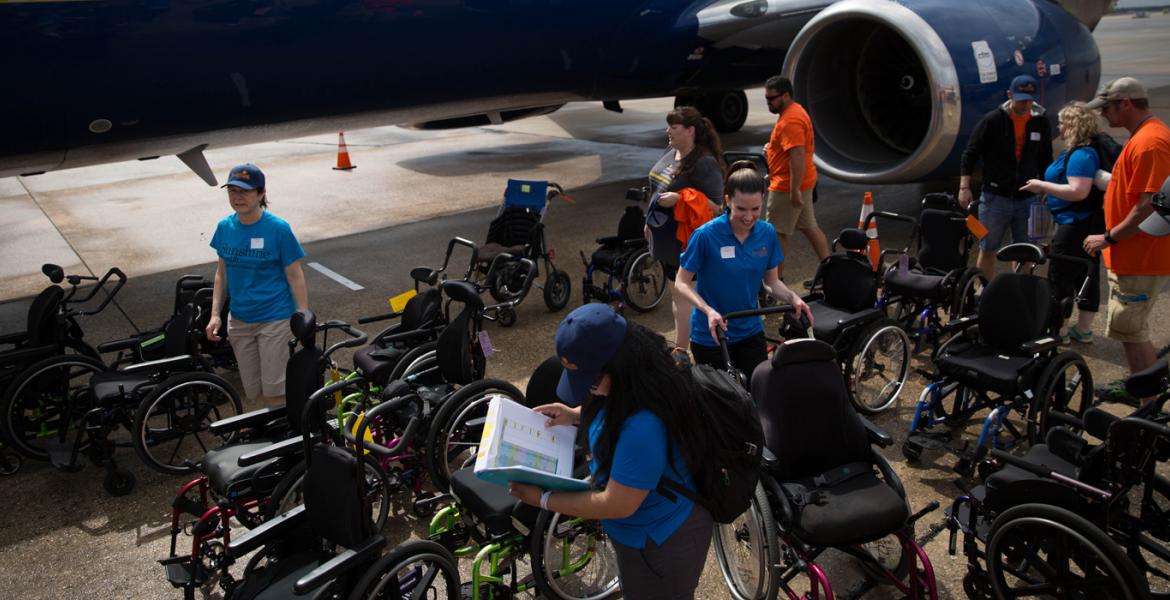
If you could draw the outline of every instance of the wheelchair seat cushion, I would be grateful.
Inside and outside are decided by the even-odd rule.
[[[354,367],[365,377],[372,382],[380,386],[384,386],[402,356],[406,354],[408,350],[396,345],[381,347],[371,345],[363,348],[354,353],[353,360]]]
[[[1034,363],[1031,357],[1012,356],[1003,354],[991,347],[970,343],[956,342],[934,361],[940,373],[978,390],[990,391],[1006,395],[1014,394],[1020,391],[1020,375],[1025,368]]]
[[[515,531],[512,518],[519,501],[508,493],[504,487],[479,479],[471,466],[453,473],[451,483],[451,492],[464,509],[484,525],[489,536],[505,535]],[[525,520],[524,525],[531,529],[539,511],[522,511],[515,511]]]
[[[259,472],[274,464],[280,458],[272,458],[243,468],[237,463],[240,457],[251,452],[263,449],[271,445],[272,441],[261,441],[259,442],[234,444],[208,451],[203,457],[202,470],[208,478],[210,487],[217,495],[233,498],[249,494],[252,490],[253,477]]]
[[[96,402],[101,403],[118,400],[124,393],[130,397],[140,388],[151,384],[153,373],[147,372],[134,373],[136,372],[127,373],[116,371],[106,371],[93,374],[90,379],[89,388]]]
[[[885,285],[888,292],[913,298],[932,299],[942,299],[945,290],[942,284],[945,279],[945,275],[932,275],[919,272],[909,271],[903,272],[897,268],[893,268],[885,277]]]
[[[835,307],[823,301],[813,301],[808,304],[813,314],[813,333],[815,338],[829,343],[834,344],[845,328],[867,322],[881,316],[881,309],[869,308],[854,312]]]
[[[298,580],[311,572],[330,558],[319,551],[307,550],[287,556],[282,556],[279,561],[270,562],[269,565],[255,571],[234,590],[231,597],[236,600],[283,600],[290,598],[322,599],[331,597],[335,591],[332,586],[324,585],[304,596],[296,595],[293,588]]]
[[[593,252],[591,259],[592,266],[606,273],[615,273],[617,269],[617,263],[625,255],[627,249],[620,247],[602,247]]]
[[[795,526],[801,539],[811,544],[826,547],[844,546],[869,542],[903,529],[910,515],[906,502],[886,483],[870,472],[846,480],[837,485],[817,490],[818,499],[798,508]],[[810,489],[816,488],[810,479],[796,482]]]

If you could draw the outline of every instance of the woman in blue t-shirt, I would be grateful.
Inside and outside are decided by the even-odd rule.
[[[235,212],[219,222],[210,244],[217,251],[218,261],[214,279],[211,317],[205,331],[209,340],[219,341],[222,323],[221,314],[225,298],[230,298],[227,332],[235,354],[246,395],[262,404],[283,405],[285,400],[285,376],[289,342],[292,338],[289,319],[295,310],[308,308],[307,291],[300,260],[305,254],[287,222],[268,212],[264,173],[254,165],[246,164],[232,168],[226,185],[230,204]]]
[[[724,362],[716,340],[716,327],[727,330],[730,357],[734,366],[749,378],[755,367],[768,358],[761,319],[736,319],[729,323],[722,318],[723,313],[758,308],[758,292],[762,282],[773,298],[782,303],[789,304],[812,320],[811,311],[799,296],[788,288],[779,278],[778,267],[784,259],[774,227],[759,218],[767,185],[751,161],[738,161],[730,167],[725,187],[726,213],[695,230],[681,259],[681,266],[675,284],[677,292],[695,305],[690,321],[691,352],[697,363],[722,367]]]
[[[1020,189],[1047,196],[1047,204],[1057,225],[1052,242],[1052,253],[1081,258],[1090,261],[1093,266],[1088,274],[1090,280],[1085,296],[1078,304],[1079,313],[1076,324],[1068,328],[1067,337],[1080,343],[1092,343],[1092,325],[1099,308],[1100,298],[1100,257],[1086,253],[1083,248],[1083,241],[1087,235],[1104,233],[1103,192],[1094,189],[1094,178],[1100,166],[1100,159],[1092,144],[1100,133],[1099,116],[1079,102],[1072,102],[1058,113],[1058,129],[1067,149],[1048,166],[1043,180],[1031,179]],[[1062,261],[1052,261],[1050,265],[1050,275],[1062,297],[1071,297],[1081,288],[1085,275],[1082,268]]]
[[[707,555],[714,522],[706,509],[675,493],[668,499],[656,491],[662,478],[669,478],[694,491],[696,487],[690,466],[702,464],[707,429],[698,414],[698,394],[690,378],[679,371],[662,336],[625,319],[606,305],[591,303],[574,310],[558,326],[555,348],[564,368],[556,395],[565,402],[540,406],[533,409],[549,417],[548,425],[585,424],[592,456],[589,466],[595,483],[604,486],[594,491],[552,493],[530,485],[512,483],[509,492],[528,504],[567,515],[600,520],[614,547],[623,595],[633,600],[693,598]]]

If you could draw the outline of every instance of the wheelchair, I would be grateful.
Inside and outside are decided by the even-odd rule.
[[[934,361],[938,373],[919,398],[902,452],[908,460],[917,460],[927,448],[946,448],[951,432],[931,432],[936,425],[958,428],[982,409],[990,409],[973,450],[968,443],[953,452],[959,455],[958,471],[968,475],[990,448],[1009,448],[1022,442],[1040,443],[1050,413],[1057,412],[1079,417],[1092,401],[1092,376],[1082,356],[1072,351],[1060,351],[1059,326],[1073,306],[1074,298],[1057,298],[1047,278],[1032,273],[1036,266],[1059,260],[1081,265],[1087,275],[1090,263],[1082,259],[1046,254],[1039,246],[1022,243],[1006,246],[997,253],[998,260],[1017,263],[1016,271],[997,275],[982,294],[975,314],[949,322],[943,330],[952,336],[935,352]],[[1018,426],[1011,419],[1013,414],[1022,415],[1026,423]]]
[[[585,268],[583,283],[583,303],[598,301],[605,303],[616,303],[619,308],[629,306],[639,312],[648,312],[658,305],[665,294],[667,282],[663,266],[651,253],[643,232],[645,216],[640,206],[628,206],[619,222],[616,235],[595,239],[599,246],[587,260],[582,250],[581,258]],[[645,201],[649,188],[632,188],[627,191],[626,199],[640,203]],[[599,286],[594,284],[595,272],[605,277],[604,282]]]
[[[332,392],[325,388],[315,393],[305,404],[302,420],[305,427],[297,441],[304,449],[303,503],[282,513],[227,543],[223,556],[225,598],[231,600],[251,600],[292,597],[373,599],[394,597],[378,584],[387,564],[381,553],[386,544],[370,504],[368,477],[363,475],[362,465],[369,455],[394,454],[397,450],[366,441],[366,427],[383,413],[398,410],[401,400],[390,400],[373,408],[355,432],[353,445],[344,444],[334,421],[324,414],[334,400]],[[226,574],[228,566],[250,555],[238,581]]]
[[[135,484],[131,471],[118,467],[113,455],[116,447],[131,445],[148,466],[163,473],[190,472],[190,458],[197,458],[215,435],[208,431],[210,422],[242,412],[242,404],[237,393],[228,382],[216,374],[209,358],[201,354],[196,340],[204,334],[194,329],[198,308],[191,302],[169,322],[163,334],[163,358],[134,364],[115,370],[88,356],[67,355],[50,358],[32,365],[11,384],[3,404],[3,426],[15,450],[30,458],[49,461],[59,470],[72,471],[80,468],[79,460],[84,454],[96,465],[104,465],[108,473],[102,485],[113,496],[128,494]],[[130,434],[130,443],[111,439],[117,428],[125,428]]]
[[[813,313],[813,337],[832,345],[845,375],[848,397],[862,414],[877,414],[893,406],[903,387],[910,368],[910,344],[907,335],[897,322],[886,316],[878,303],[879,278],[865,253],[869,241],[862,229],[844,229],[833,243],[833,253],[818,266],[809,294],[804,299]]]
[[[539,277],[539,264],[543,262],[547,275],[542,286],[544,302],[550,311],[559,311],[567,305],[571,294],[571,282],[568,273],[558,270],[553,260],[554,252],[545,239],[543,219],[552,200],[560,196],[566,197],[560,185],[551,182],[508,179],[502,204],[497,215],[490,224],[486,240],[473,258],[474,269],[483,277],[483,284],[497,302],[521,301],[528,291],[527,282]],[[508,260],[497,268],[492,268],[496,257],[503,254],[531,260],[536,269],[531,275],[516,260]]]
[[[515,324],[517,316],[515,309],[527,295],[537,274],[537,263],[525,257],[517,258],[506,252],[495,252],[500,248],[488,249],[494,252],[486,266],[480,253],[482,249],[473,242],[464,238],[456,237],[449,241],[442,265],[437,268],[418,267],[412,272],[412,276],[417,276],[416,280],[436,287],[443,281],[449,281],[447,272],[457,245],[467,248],[470,254],[469,265],[460,280],[470,283],[479,295],[487,290],[498,303],[484,306],[483,317],[496,322],[505,327],[510,327]],[[546,283],[546,290],[550,288],[551,283]],[[551,272],[547,279],[553,279]],[[557,271],[566,277],[565,273]]]
[[[884,272],[882,293],[879,303],[907,332],[913,343],[913,353],[918,354],[927,350],[936,351],[943,337],[944,312],[947,320],[974,314],[977,301],[988,282],[979,269],[967,266],[975,238],[966,228],[966,213],[960,209],[951,194],[937,193],[925,195],[919,218],[882,211],[871,213],[869,219],[899,221],[910,224],[912,228],[910,238],[917,249],[914,255],[910,255],[909,249],[882,251],[883,265],[887,254],[899,256]]]
[[[1170,482],[1165,468],[1170,457],[1170,430],[1163,407],[1167,398],[1167,366],[1164,360],[1126,380],[1127,391],[1140,397],[1158,397],[1129,416],[1118,416],[1099,407],[1088,408],[1080,419],[1059,413],[1043,444],[1034,445],[1022,457],[992,449],[989,465],[1001,467],[957,498],[948,512],[949,553],[955,556],[960,538],[969,571],[962,582],[970,598],[1013,598],[1024,597],[1145,599],[1170,597]],[[1083,434],[1101,441],[1092,444]]]
[[[374,385],[380,387],[401,377],[401,372],[396,373],[396,369],[403,359],[414,349],[429,342],[434,342],[447,323],[442,304],[442,295],[437,285],[437,278],[431,269],[420,267],[411,270],[416,294],[409,299],[401,311],[360,318],[359,325],[395,319],[399,322],[384,329],[373,337],[369,345],[356,351],[353,358],[354,369],[360,372]],[[433,282],[425,291],[420,291],[420,284]]]
[[[857,559],[869,580],[892,585],[909,598],[939,598],[933,570],[927,555],[914,539],[914,522],[938,507],[937,501],[912,515],[901,481],[876,446],[889,446],[893,440],[851,407],[833,347],[822,340],[790,339],[778,347],[770,360],[759,365],[752,375],[751,392],[758,405],[766,443],[760,478],[751,507],[731,524],[718,524],[714,533],[716,559],[733,598],[737,600],[773,599],[783,591],[787,598],[835,598],[828,576],[816,561],[825,549],[834,548]],[[803,573],[808,579],[809,593],[803,596],[789,584]]]

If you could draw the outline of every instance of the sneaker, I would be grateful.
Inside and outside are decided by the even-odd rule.
[[[1068,328],[1067,334],[1068,338],[1076,342],[1084,344],[1091,344],[1093,340],[1093,331],[1080,331],[1074,324]]]
[[[1094,385],[1094,395],[1102,402],[1109,402],[1126,404],[1132,406],[1136,406],[1140,403],[1124,389],[1124,380],[1116,380],[1111,382]]]

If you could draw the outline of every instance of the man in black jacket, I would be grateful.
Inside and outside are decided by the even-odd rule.
[[[985,115],[976,126],[961,157],[959,199],[961,206],[966,209],[972,201],[971,174],[977,164],[983,163],[982,188],[978,218],[990,231],[980,242],[978,265],[989,279],[995,269],[995,253],[1003,244],[1006,233],[1010,229],[1012,242],[1028,242],[1028,220],[1030,207],[1037,197],[1020,189],[1029,179],[1042,178],[1044,171],[1053,159],[1050,126],[1044,115],[1044,108],[1034,102],[1037,86],[1035,79],[1025,74],[1013,79],[1008,91],[1008,101]]]

